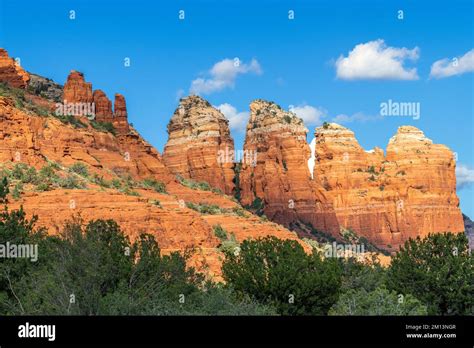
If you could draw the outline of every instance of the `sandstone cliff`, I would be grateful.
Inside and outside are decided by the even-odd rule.
[[[93,93],[93,101],[95,104],[95,119],[99,122],[108,122],[112,123],[113,119],[112,102],[108,98],[105,93],[101,90],[95,90]]]
[[[115,97],[114,109],[112,112],[112,104],[106,95],[102,90],[97,90],[93,91],[91,83],[85,81],[83,73],[72,70],[67,79],[67,81],[64,87],[63,97],[64,103],[80,103],[91,104],[93,107],[93,118],[98,122],[106,122],[112,124],[119,134],[127,134],[130,129],[128,121],[128,115],[124,96],[120,94],[116,94]],[[84,115],[75,115],[78,116],[86,116]],[[92,115],[86,115],[90,117]]]
[[[417,128],[409,126],[400,127],[396,135],[390,139],[386,157],[382,149],[376,148],[370,151],[364,151],[355,138],[353,132],[342,126],[332,123],[316,129],[314,179],[321,182],[336,212],[338,222],[342,228],[349,228],[378,246],[394,251],[410,237],[424,236],[431,232],[462,232],[464,228],[455,189],[455,165],[452,152],[445,146],[434,144]]]
[[[233,153],[234,149],[234,144],[229,132],[228,121],[221,112],[212,107],[208,102],[198,96],[190,96],[181,100],[180,105],[173,115],[168,125],[169,138],[164,150],[163,157],[166,165],[172,172],[189,179],[206,182],[212,186],[219,189],[228,194],[232,193],[234,189],[233,179],[234,175],[233,169],[234,163]]]
[[[26,88],[30,79],[29,74],[19,65],[16,62],[13,58],[10,58],[6,50],[0,47],[0,81],[4,82],[13,87],[22,89]]]
[[[72,70],[69,75],[63,89],[63,101],[71,103],[92,103],[93,99],[92,84],[85,81],[83,73],[73,70]]]
[[[164,253],[189,251],[191,256],[188,264],[211,277],[219,279],[223,257],[221,249],[222,241],[215,236],[213,228],[218,225],[225,229],[236,246],[245,239],[261,237],[269,235],[284,239],[298,239],[294,233],[272,222],[267,222],[242,209],[240,205],[225,195],[183,186],[166,167],[159,152],[149,144],[132,128],[126,133],[115,135],[102,129],[98,130],[87,118],[73,119],[60,117],[54,113],[54,101],[25,92],[24,96],[11,89],[9,96],[0,96],[0,172],[10,177],[10,210],[23,206],[29,218],[38,215],[38,225],[47,228],[49,233],[57,233],[68,219],[79,216],[85,221],[92,219],[114,219],[132,240],[142,232],[153,234]],[[213,210],[212,215],[200,211],[198,207],[208,207]],[[109,114],[110,110],[108,103],[103,103],[102,112]],[[97,100],[106,101],[100,92],[94,94]],[[126,113],[125,101],[120,107],[116,109]],[[72,169],[79,163],[79,174]],[[300,241],[308,251],[309,246]],[[38,179],[39,173],[46,173]]]
[[[247,127],[244,148],[245,153],[255,154],[257,159],[256,163],[243,162],[239,177],[242,204],[262,209],[266,216],[270,219],[288,226],[293,222],[300,221],[311,225],[318,230],[336,234],[339,230],[335,214],[332,205],[326,197],[323,187],[316,181],[312,179],[307,163],[310,157],[310,148],[306,140],[307,129],[304,125],[302,120],[292,113],[283,111],[279,106],[271,102],[256,100],[250,104],[250,118]]]

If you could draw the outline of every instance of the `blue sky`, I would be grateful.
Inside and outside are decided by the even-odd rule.
[[[474,217],[474,181],[473,98],[473,75],[469,53],[474,48],[473,1],[289,1],[232,1],[228,0],[156,1],[131,0],[101,1],[32,1],[0,0],[0,47],[6,48],[12,56],[20,58],[23,68],[64,83],[71,68],[82,71],[95,88],[104,90],[111,98],[115,92],[124,94],[127,101],[130,121],[144,137],[161,151],[167,139],[166,126],[178,102],[179,96],[189,94],[192,81],[202,78],[209,93],[201,93],[214,105],[230,104],[244,125],[249,103],[256,98],[272,99],[286,109],[291,105],[307,116],[311,136],[317,123],[346,115],[344,125],[352,129],[363,147],[369,149],[375,146],[385,147],[400,125],[415,125],[436,143],[443,143],[457,153],[463,188],[458,190],[462,211]],[[389,100],[420,103],[421,116],[418,120],[408,117],[378,117],[381,103]],[[362,61],[375,52],[388,61],[377,76],[367,76],[368,71],[377,71],[377,63]],[[232,70],[225,64],[216,67],[214,76],[210,70],[220,61],[239,58],[239,68]],[[243,132],[237,128],[232,129],[237,148],[243,145]],[[434,62],[448,58],[448,63],[441,62],[437,77],[429,77]],[[454,56],[460,61],[456,68],[449,68]],[[185,20],[179,20],[179,10],[184,10]],[[294,20],[287,18],[290,10],[294,10]],[[123,66],[126,57],[130,58],[130,67]],[[75,11],[75,19],[70,19],[70,10]],[[346,67],[339,59],[348,58]],[[399,19],[399,10],[403,10],[403,19]],[[227,112],[234,111],[227,105]]]

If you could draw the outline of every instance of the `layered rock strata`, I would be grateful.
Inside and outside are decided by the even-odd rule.
[[[425,236],[429,233],[446,232],[460,232],[464,230],[462,216],[459,207],[459,200],[456,195],[455,163],[452,152],[444,145],[435,144],[418,129],[411,126],[403,126],[399,128],[397,134],[390,139],[385,157],[383,150],[376,148],[365,152],[355,138],[353,132],[342,126],[332,123],[316,129],[315,136],[315,160],[313,177],[325,187],[326,194],[336,213],[338,223],[342,228],[351,229],[378,246],[394,251],[410,237]]]
[[[222,113],[199,96],[190,96],[181,100],[180,104],[173,115],[168,125],[168,141],[163,152],[163,156],[166,166],[173,172],[185,178],[206,182],[228,194],[232,193],[234,189],[234,173],[233,169],[235,160],[233,140],[230,135],[228,121]]]
[[[300,221],[311,225],[318,230],[335,234],[339,231],[337,220],[330,201],[326,198],[324,189],[318,181],[313,180],[307,164],[310,157],[310,148],[306,140],[307,129],[304,125],[302,120],[293,113],[284,111],[276,104],[261,100],[256,100],[250,104],[250,117],[246,132],[244,151],[257,159],[255,163],[243,162],[239,177],[242,204],[258,208],[262,208],[266,216],[270,219],[288,226],[293,222]]]

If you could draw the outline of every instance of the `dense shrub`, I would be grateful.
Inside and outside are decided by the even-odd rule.
[[[166,186],[164,183],[160,182],[153,178],[148,178],[144,180],[143,181],[142,183],[145,188],[150,188],[160,193],[167,193],[166,190]]]
[[[332,258],[324,259],[317,253],[308,255],[297,241],[289,240],[280,240],[274,237],[268,237],[260,240],[246,240],[241,244],[239,253],[228,253],[222,267],[224,279],[239,293],[244,294],[275,307],[280,314],[289,315],[307,314],[316,315],[324,315],[337,300],[341,284],[342,268],[339,261]]]
[[[75,162],[70,168],[71,172],[75,173],[86,178],[89,177],[88,166],[81,162]]]
[[[426,306],[409,294],[405,296],[383,288],[378,288],[369,292],[362,288],[358,290],[352,289],[341,295],[338,301],[329,311],[329,315],[426,315],[427,311]]]
[[[392,260],[387,276],[387,283],[389,288],[399,293],[413,295],[428,307],[428,313],[432,315],[472,315],[474,308],[474,256],[469,253],[467,237],[463,234],[444,233],[446,234],[431,234],[423,240],[419,236],[415,239],[409,239]]]

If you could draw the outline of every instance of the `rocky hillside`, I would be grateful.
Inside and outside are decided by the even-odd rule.
[[[62,109],[63,113],[59,112],[55,98],[48,99],[48,95],[27,87],[24,71],[11,58],[0,72],[0,174],[9,178],[10,187],[9,203],[11,210],[23,206],[29,216],[38,215],[38,225],[47,228],[49,233],[57,233],[66,221],[72,218],[91,219],[114,219],[132,239],[142,232],[152,233],[165,253],[176,251],[189,251],[191,255],[190,264],[212,277],[219,276],[224,249],[234,251],[242,240],[270,235],[285,239],[297,239],[296,234],[279,225],[264,220],[243,209],[235,199],[198,182],[186,179],[177,180],[175,176],[167,167],[160,153],[143,139],[130,125],[124,97],[119,94],[115,96],[114,110],[106,95],[99,90],[93,91],[92,84],[85,82],[83,73],[72,71],[64,86]],[[88,114],[74,114],[80,104],[94,103],[95,117]],[[300,241],[308,251],[309,246]],[[217,238],[215,229],[220,231]]]

